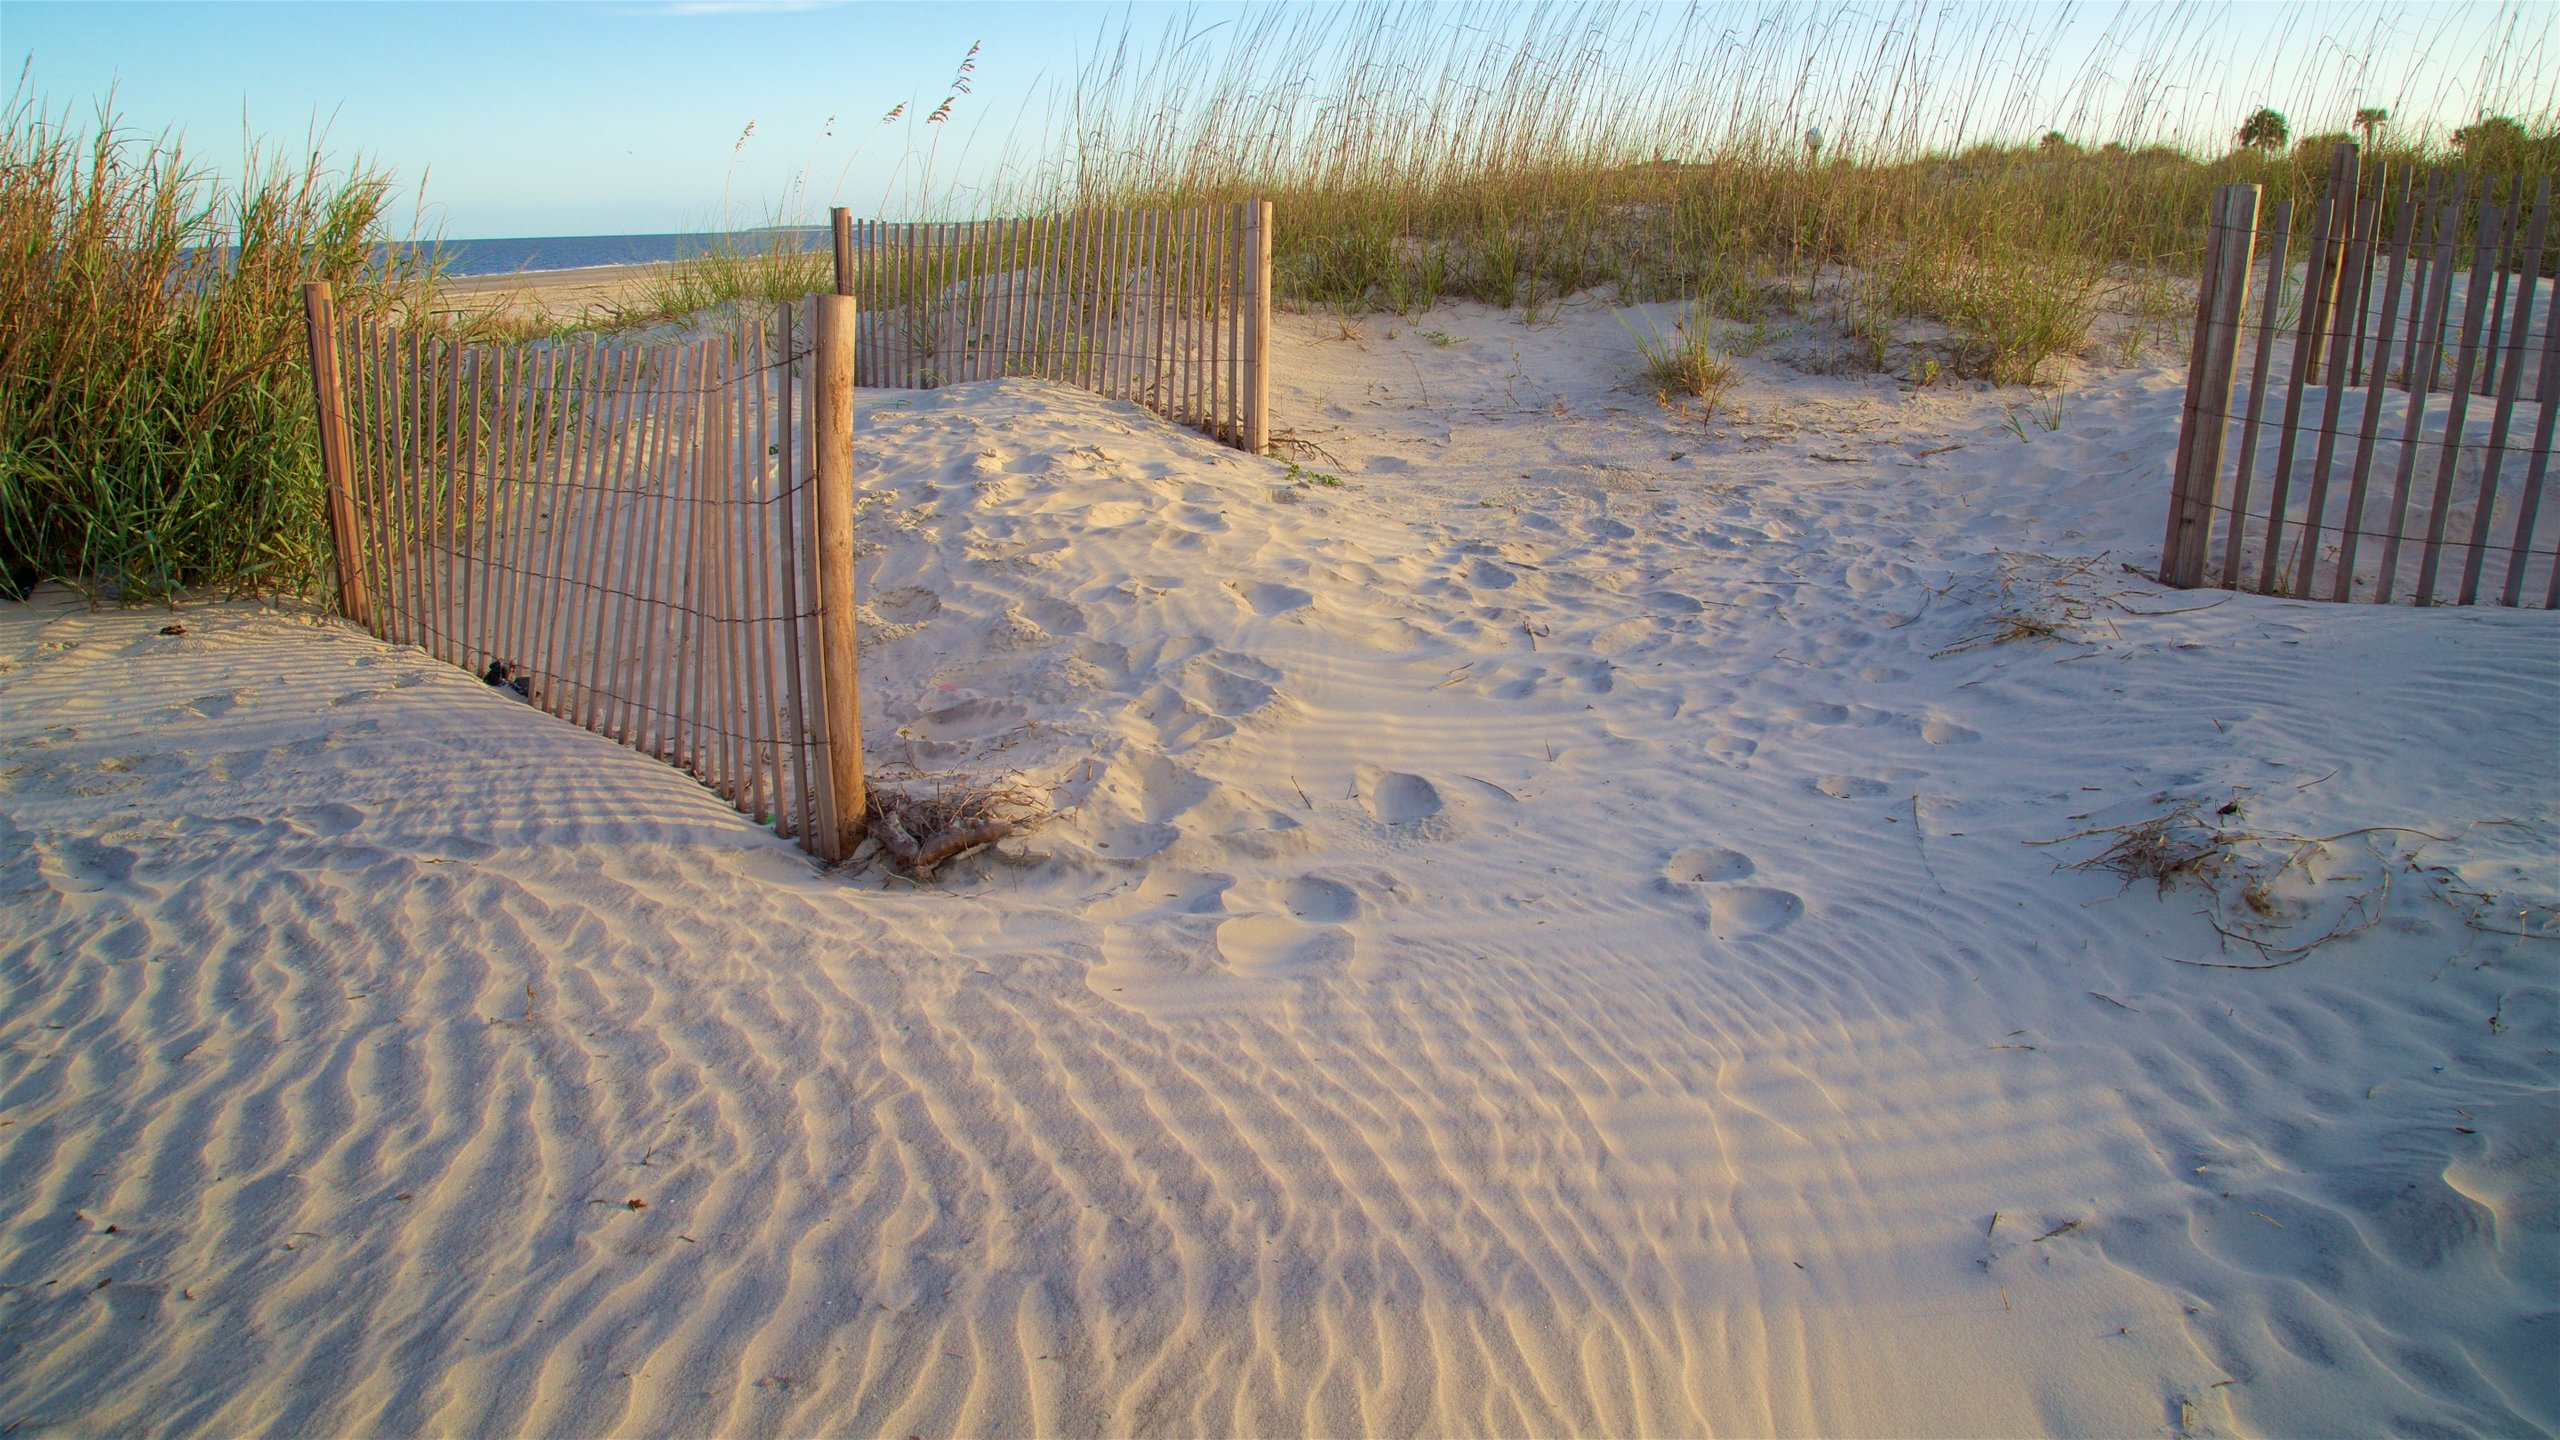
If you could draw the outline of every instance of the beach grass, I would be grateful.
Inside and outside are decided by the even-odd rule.
[[[416,300],[433,271],[411,263],[381,269],[374,251],[392,188],[387,174],[360,163],[337,168],[315,145],[298,156],[253,149],[240,182],[224,182],[191,163],[173,139],[128,133],[104,107],[84,130],[20,92],[0,119],[0,446],[0,593],[19,596],[40,579],[66,579],[132,600],[201,587],[300,592],[312,586],[327,552],[301,286],[311,278],[332,281],[349,312]]]
[[[2131,14],[2076,75],[2060,75],[2054,12],[1990,4],[1923,13],[1835,6],[1756,10],[1747,29],[1712,7],[1673,12],[1601,5],[1368,7],[1342,15],[1273,7],[1195,34],[1178,15],[1151,44],[1128,23],[1079,75],[1064,154],[1027,169],[1050,178],[1003,197],[1019,210],[1264,198],[1276,201],[1275,295],[1306,309],[1414,311],[1451,298],[1536,311],[1564,296],[1598,291],[1621,303],[1677,299],[1746,324],[1801,310],[1848,270],[1871,336],[1908,317],[1944,325],[1957,369],[2007,384],[2034,380],[2048,359],[2083,347],[2101,304],[2196,265],[2213,188],[2237,180],[2265,185],[2269,204],[2293,198],[2302,225],[2344,127],[2270,149],[2237,146],[2238,118],[2196,112],[2185,83],[2214,38],[2187,6]],[[2560,124],[2544,77],[2521,79],[2509,100],[2532,118],[2404,144],[2383,132],[2367,159],[2396,167],[2447,162],[2508,174],[2560,172]],[[1934,69],[1929,55],[1969,57]]]
[[[701,252],[671,264],[652,268],[631,294],[601,317],[600,328],[613,331],[633,331],[741,305],[775,307],[833,287],[832,253],[805,241],[799,227],[774,227],[765,231],[721,233]]]

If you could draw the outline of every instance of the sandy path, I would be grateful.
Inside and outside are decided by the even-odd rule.
[[[1008,381],[862,401],[868,743],[890,770],[1023,772],[1067,813],[933,888],[823,875],[675,773],[552,721],[416,654],[245,606],[98,615],[41,602],[0,618],[0,1417],[72,1431],[1842,1433],[2533,1431],[2560,1425],[2547,1375],[2560,1004],[2551,943],[2493,933],[2552,920],[2560,634],[2547,614],[2382,611],[2166,594],[2114,568],[2156,544],[2179,381],[2151,367],[2084,376],[2058,430],[2005,431],[1998,396],[1753,371],[1716,436],[1625,390],[1625,331],[1587,311],[1545,326],[1448,311],[1345,342],[1292,322],[1280,416],[1346,484],[1308,484],[1093,397]],[[2385,922],[2265,974],[2195,967],[2260,958],[2215,936],[2201,895],[2055,868],[2096,848],[2025,843],[2157,814],[2162,796],[2241,800],[2253,829],[2316,836],[2379,823],[2462,837],[2341,839],[2221,923],[2304,940],[2371,898]],[[2078,638],[1989,643],[2020,612]]]

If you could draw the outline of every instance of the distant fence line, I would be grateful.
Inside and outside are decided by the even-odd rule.
[[[2214,201],[2160,567],[2163,580],[2337,601],[2560,607],[2560,523],[2543,503],[2560,409],[2560,338],[2548,279],[2552,179],[2479,178],[2456,173],[2363,175],[2356,145],[2336,146],[2324,195],[2315,202],[2298,285],[2290,261],[2292,202],[2279,203],[2261,231],[2259,186],[2224,185]],[[2245,400],[2235,405],[2242,351],[2251,353]],[[2263,245],[2265,276],[2253,305],[2250,284]],[[2226,489],[2223,456],[2237,437]]]
[[[866,811],[853,645],[851,426],[853,302],[828,295],[697,343],[646,346],[583,341],[461,345],[367,321],[341,323],[325,283],[305,288],[309,339],[342,607],[359,625],[513,689],[544,710],[691,772],[723,798],[829,861],[844,858]]]
[[[1271,203],[1250,201],[1157,211],[1086,212],[1038,218],[919,224],[853,220],[845,209],[832,212],[837,292],[857,297],[860,319],[854,371],[860,386],[919,388],[1009,376],[1034,376],[1125,400],[1253,454],[1268,449]]]

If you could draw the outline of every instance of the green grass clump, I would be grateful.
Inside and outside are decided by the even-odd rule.
[[[373,239],[390,193],[386,176],[363,166],[334,171],[316,150],[295,163],[253,151],[239,183],[221,183],[187,162],[172,140],[128,135],[105,110],[85,137],[20,91],[0,116],[0,594],[17,595],[44,578],[94,585],[131,600],[200,587],[306,592],[324,572],[328,553],[300,286],[311,278],[332,281],[345,311],[388,303],[424,276],[372,274]]]
[[[1699,402],[1710,417],[1737,375],[1731,356],[1716,346],[1709,332],[1710,319],[1694,305],[1669,335],[1628,327],[1639,352],[1643,374],[1665,398]]]
[[[768,232],[723,233],[703,252],[650,270],[632,297],[604,318],[602,329],[633,330],[746,304],[770,309],[834,287],[832,250],[811,244],[797,231],[778,228]]]

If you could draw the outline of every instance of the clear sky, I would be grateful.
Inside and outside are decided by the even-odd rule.
[[[819,218],[830,203],[879,214],[918,191],[966,197],[1005,165],[1031,164],[1054,133],[1082,60],[1123,33],[1150,43],[1178,13],[1213,45],[1238,7],[1093,4],[828,4],[773,0],[677,0],[673,3],[97,3],[93,0],[0,0],[0,61],[49,107],[82,121],[110,91],[125,127],[182,134],[195,159],[236,170],[244,130],[294,149],[316,127],[334,153],[362,152],[427,197],[426,228],[452,237],[664,231]],[[2115,32],[2181,36],[2169,62],[2209,145],[2261,97],[2276,97],[2303,128],[2337,128],[2354,103],[2392,104],[2395,122],[2443,130],[2476,114],[2481,94],[2523,94],[2549,106],[2560,4],[2481,0],[2481,4],[2158,4],[2021,7],[2026,24],[2055,33],[2055,75],[2114,77],[2143,63],[2139,49],[2088,63]],[[1851,0],[1792,13],[1877,15],[1940,9],[1940,0]],[[927,125],[973,42],[984,44],[947,124]],[[2106,111],[2084,97],[2054,96],[2055,123]]]
[[[996,148],[1045,76],[1063,76],[1115,9],[1091,5],[466,3],[88,3],[0,0],[0,58],[54,109],[88,110],[110,91],[128,128],[179,131],[197,158],[229,171],[239,164],[242,130],[297,145],[317,125],[334,153],[361,151],[425,190],[450,236],[655,232],[718,225],[725,198],[731,222],[754,225],[785,206],[819,217],[830,202],[872,209],[902,163],[911,174],[938,137],[944,171],[974,133],[982,152]],[[943,100],[971,43],[984,41],[971,86],[943,127],[908,126]],[[792,177],[809,172],[809,202],[791,207]],[[883,127],[880,117],[903,100],[910,108],[902,123]]]

